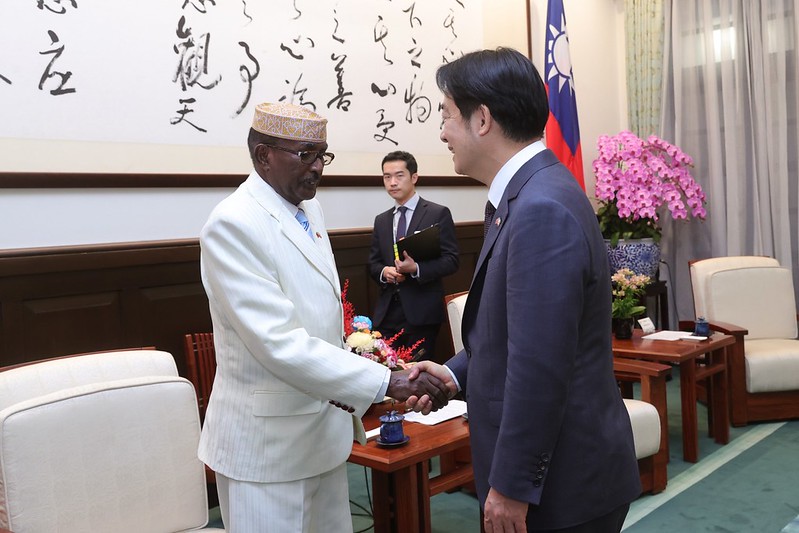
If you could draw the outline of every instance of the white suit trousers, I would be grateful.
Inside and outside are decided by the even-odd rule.
[[[350,513],[346,463],[333,470],[317,476],[290,482],[265,483],[238,481],[216,473],[217,487],[223,523],[226,531],[232,533],[352,533],[352,521]]]

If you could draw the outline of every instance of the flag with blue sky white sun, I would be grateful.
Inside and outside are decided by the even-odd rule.
[[[581,186],[585,191],[581,146],[573,74],[569,50],[569,42],[563,5],[563,0],[549,0],[547,14],[545,60],[545,77],[550,109],[550,113],[546,126],[546,145],[572,173]]]

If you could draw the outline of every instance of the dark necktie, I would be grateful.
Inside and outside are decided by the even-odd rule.
[[[496,209],[490,201],[487,201],[485,208],[484,231],[484,239],[487,234],[495,214]]]
[[[397,225],[396,232],[396,237],[395,241],[398,241],[406,236],[407,226],[406,216],[406,212],[408,208],[404,206],[399,206],[398,210],[400,214]]]

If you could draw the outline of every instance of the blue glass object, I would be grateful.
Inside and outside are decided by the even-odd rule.
[[[403,441],[405,437],[402,424],[404,419],[404,415],[400,414],[396,411],[392,410],[379,418],[381,422],[380,431],[380,440],[385,443],[397,443]]]
[[[695,323],[694,335],[699,336],[707,337],[710,335],[710,331],[709,324],[704,317],[698,317]]]

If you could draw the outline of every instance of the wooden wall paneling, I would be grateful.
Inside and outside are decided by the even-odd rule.
[[[0,251],[0,330],[3,338],[0,344],[0,366],[72,353],[148,345],[155,345],[176,355],[180,368],[183,358],[179,350],[182,331],[160,335],[158,330],[143,322],[142,288],[199,283],[199,247],[196,240],[49,248],[41,249]],[[198,313],[205,326],[210,329],[206,300],[203,310]],[[177,320],[182,325],[186,316],[195,317],[184,309]],[[158,342],[147,341],[153,328]],[[201,287],[200,296],[205,300]]]
[[[7,188],[20,189],[77,188],[234,188],[246,180],[248,174],[200,174],[130,173],[91,173],[77,172],[73,173],[31,172],[0,172],[0,189]],[[373,175],[326,174],[318,186],[324,188],[335,187],[383,187],[382,177]],[[424,187],[485,187],[482,183],[472,178],[464,176],[434,176],[424,175]]]
[[[7,360],[4,354],[24,353],[20,344],[22,337],[21,335],[13,335],[13,332],[23,330],[23,325],[21,305],[18,301],[13,301],[6,298],[0,298],[0,366],[5,366],[13,363]],[[2,287],[4,280],[0,280],[0,294],[2,294]]]
[[[21,332],[24,352],[12,363],[23,362],[24,354],[67,354],[112,348],[120,345],[119,341],[122,337],[122,308],[119,291],[105,291],[101,292],[77,294],[66,296],[43,297],[24,300],[21,306],[23,327]]]
[[[91,272],[59,272],[58,276],[48,273],[27,274],[28,270],[22,269],[18,275],[7,278],[0,276],[0,303],[3,309],[2,323],[3,351],[0,355],[0,364],[13,364],[39,358],[39,354],[60,354],[104,349],[120,346],[119,336],[122,328],[122,295],[118,284],[97,283]]]
[[[186,333],[212,331],[208,303],[200,280],[198,240],[181,240],[160,242],[128,243],[0,251],[0,367],[73,353],[151,345],[174,354],[180,372],[185,375],[182,339]],[[350,280],[349,298],[358,313],[371,316],[379,286],[369,277],[367,264],[371,239],[371,228],[331,231],[331,240],[341,280]],[[462,258],[459,272],[444,279],[445,293],[451,293],[468,289],[482,241],[482,223],[460,223],[455,226]],[[441,333],[436,350],[436,360],[442,361],[451,355],[448,340],[449,331],[446,327]]]
[[[198,273],[196,282],[141,288],[139,301],[141,312],[138,322],[141,326],[141,345],[156,345],[158,348],[172,353],[176,360],[181,375],[187,375],[184,348],[184,334],[189,333],[211,332],[212,330],[207,298]]]
[[[377,297],[376,285],[369,276],[368,260],[371,243],[371,227],[352,230],[338,230],[330,232],[331,245],[333,249],[342,289],[345,282],[349,280],[349,286],[347,299],[353,304],[356,314],[371,316]]]
[[[456,226],[456,232],[460,254],[460,263],[458,271],[454,274],[444,279],[444,284],[445,294],[451,294],[457,292],[465,291],[469,289],[474,272],[476,263],[483,243],[483,223],[458,223]]]

